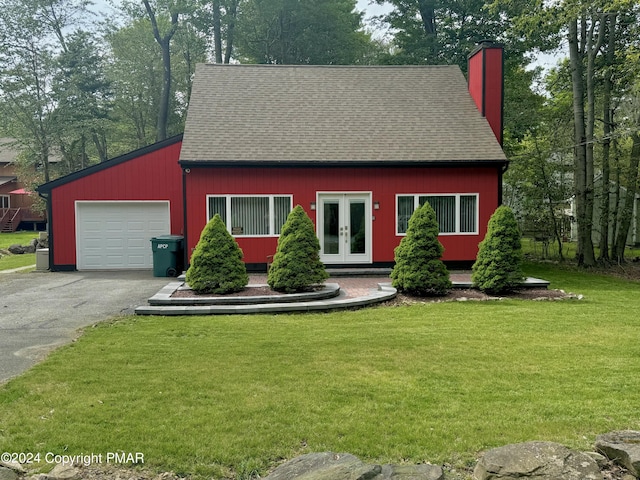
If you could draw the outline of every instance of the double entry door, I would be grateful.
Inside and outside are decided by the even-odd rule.
[[[320,253],[321,259],[324,263],[371,263],[371,193],[322,193],[318,194],[317,225],[321,249]]]

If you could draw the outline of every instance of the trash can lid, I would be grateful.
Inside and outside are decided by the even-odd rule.
[[[154,237],[150,240],[173,240],[175,241],[179,240],[183,240],[184,237],[180,235],[159,235],[161,236]]]

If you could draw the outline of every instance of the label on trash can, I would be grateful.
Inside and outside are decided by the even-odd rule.
[[[160,249],[167,249],[169,248],[169,244],[157,244],[157,248]]]

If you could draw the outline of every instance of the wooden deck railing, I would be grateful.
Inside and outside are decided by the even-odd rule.
[[[22,213],[20,208],[4,208],[0,210],[0,232],[11,232],[15,231],[18,227],[21,221]]]

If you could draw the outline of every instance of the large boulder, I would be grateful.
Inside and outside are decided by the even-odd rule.
[[[347,453],[340,453],[325,452],[321,453],[311,453],[297,457],[277,467],[271,474],[266,477],[266,480],[292,480],[304,476],[304,480],[348,480],[360,478],[372,478],[381,472],[381,467],[377,465],[365,465],[359,458]]]
[[[537,442],[536,441],[504,446],[490,450],[484,454],[475,467],[473,475],[474,480],[520,480],[527,478],[538,480],[602,480],[603,476],[596,462],[589,456],[583,453],[572,450],[560,444],[549,442]]]
[[[16,480],[19,476],[11,469],[0,466],[0,480]]]
[[[595,445],[596,449],[606,455],[609,459],[626,468],[636,477],[640,477],[640,431],[624,430],[626,431],[615,431],[597,436]]]
[[[13,254],[24,254],[25,252],[24,247],[18,244],[13,244],[8,247],[8,251]]]
[[[425,464],[417,465],[384,465],[366,464],[353,455],[345,453],[322,452],[324,453],[311,453],[297,457],[277,467],[265,480],[366,480],[444,480],[444,475],[442,468],[438,466]]]

